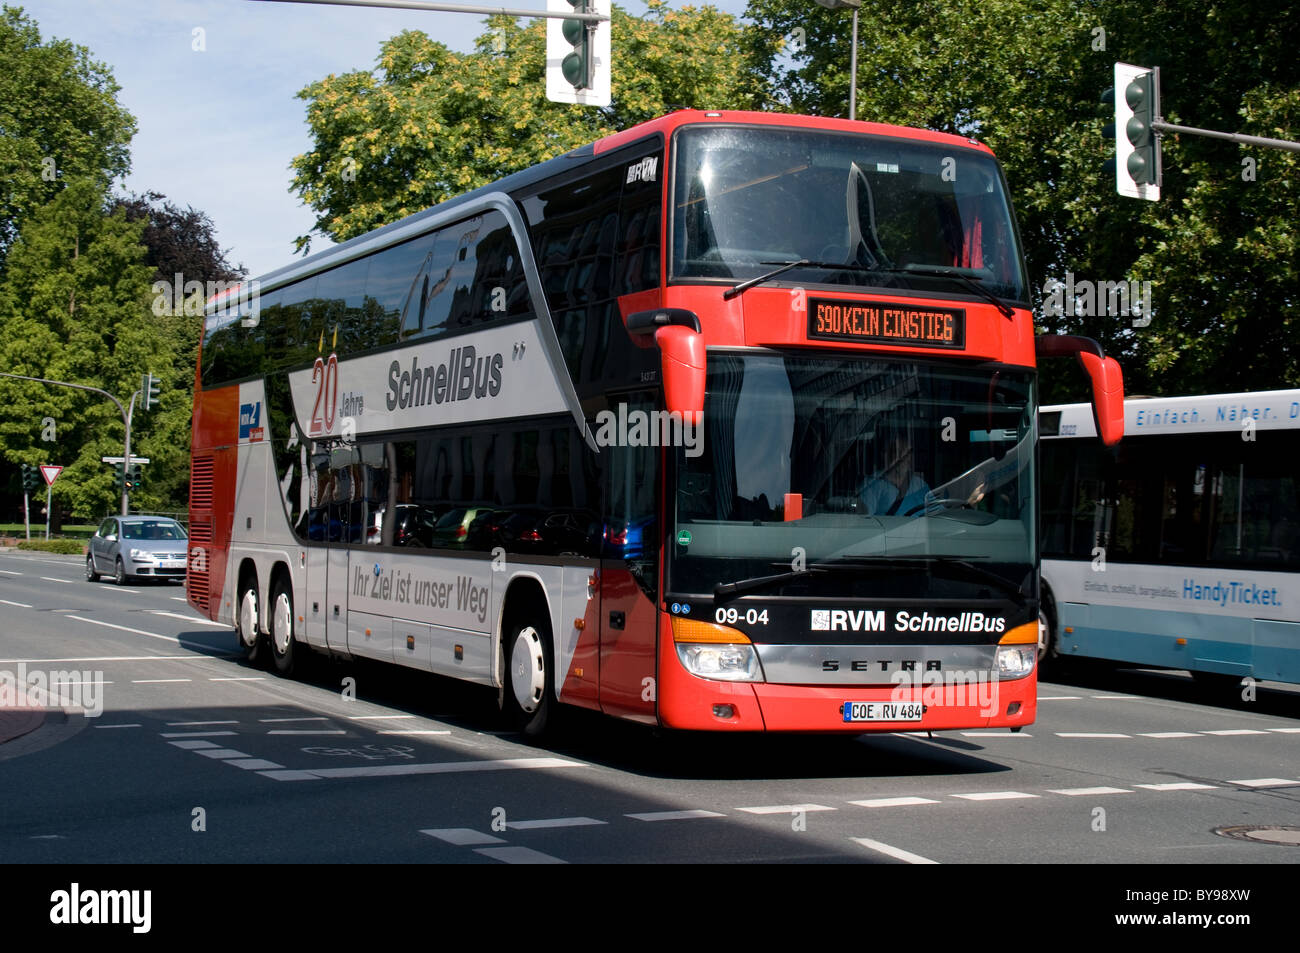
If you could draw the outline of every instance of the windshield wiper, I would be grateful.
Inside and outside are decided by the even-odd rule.
[[[715,601],[720,602],[743,593],[799,578],[810,576],[816,573],[856,573],[862,568],[854,560],[859,557],[847,557],[832,560],[813,563],[806,568],[767,576],[754,577],[717,585],[714,591]],[[877,568],[907,571],[913,567],[896,565],[892,567],[885,565]]]
[[[923,564],[928,567],[941,567],[960,570],[956,573],[949,573],[950,577],[984,582],[1013,597],[1020,606],[1026,605],[1026,598],[1020,587],[999,575],[963,559],[951,556],[937,555],[847,555],[834,558],[833,563],[822,562],[814,565],[823,566],[834,565],[891,566],[902,568],[917,564]]]
[[[762,261],[757,263],[764,265],[781,265],[777,269],[759,276],[743,281],[734,286],[723,293],[724,300],[729,300],[741,294],[750,288],[770,280],[788,271],[801,266],[808,266],[820,268],[865,271],[873,270],[851,264],[827,262],[805,259],[789,262]]]
[[[893,272],[952,279],[960,282],[980,296],[993,303],[1002,314],[1009,319],[1014,318],[1014,311],[1001,299],[986,288],[976,283],[971,276],[958,269],[914,264],[909,264],[900,268],[884,269]]]

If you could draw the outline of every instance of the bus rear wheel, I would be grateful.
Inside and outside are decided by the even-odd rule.
[[[272,591],[271,616],[269,628],[272,654],[277,672],[287,677],[292,674],[296,665],[295,644],[293,633],[294,612],[291,588],[287,580],[282,577],[276,581]]]
[[[550,643],[550,626],[538,620],[524,620],[513,626],[504,646],[506,656],[504,702],[505,709],[517,728],[527,735],[537,737],[544,733],[551,718],[553,683]]]
[[[254,583],[246,583],[240,592],[236,622],[236,629],[240,646],[246,661],[253,663],[257,662],[261,654],[263,639],[259,627],[258,591]]]

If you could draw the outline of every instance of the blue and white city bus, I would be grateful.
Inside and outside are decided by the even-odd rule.
[[[1042,653],[1047,656],[1083,657],[1184,670],[1209,680],[1227,677],[1300,683],[1300,389],[1249,393],[1126,400],[1123,442],[1107,448],[1097,439],[1091,408],[1085,404],[1042,407],[1040,414],[1042,514]]]

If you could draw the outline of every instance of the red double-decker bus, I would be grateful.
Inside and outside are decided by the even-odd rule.
[[[1035,353],[1076,354],[1092,375],[1100,433],[1117,440],[1123,415],[1119,368],[1086,339],[1034,336],[1022,252],[1002,173],[989,150],[972,139],[886,125],[775,114],[684,111],[627,130],[296,263],[209,304],[197,377],[193,432],[189,601],[206,616],[232,624],[248,657],[267,655],[286,674],[306,650],[383,660],[494,687],[525,732],[539,732],[561,703],[684,730],[853,731],[1023,726],[1035,719],[1038,588]]]

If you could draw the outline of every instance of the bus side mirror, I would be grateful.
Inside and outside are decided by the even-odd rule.
[[[1121,367],[1112,357],[1101,357],[1082,351],[1077,356],[1091,378],[1093,393],[1093,411],[1098,433],[1104,445],[1113,446],[1119,443],[1124,433],[1124,397]]]
[[[661,370],[667,411],[679,414],[684,422],[697,427],[702,422],[706,361],[704,340],[698,316],[684,309],[663,308],[629,314],[625,319],[628,332],[636,338],[652,337],[661,354]]]
[[[1083,336],[1043,334],[1035,337],[1035,349],[1037,358],[1075,356],[1091,379],[1093,394],[1092,406],[1098,435],[1105,446],[1114,446],[1122,439],[1124,431],[1124,399],[1121,367],[1113,358],[1106,357],[1100,343]]]

